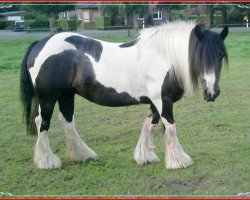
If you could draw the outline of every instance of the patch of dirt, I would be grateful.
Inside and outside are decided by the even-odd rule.
[[[198,188],[204,185],[207,179],[207,175],[203,175],[199,176],[187,179],[169,180],[161,180],[157,182],[155,181],[149,185],[149,190],[153,191],[152,192],[152,193],[156,193],[158,189],[164,189],[168,195],[190,195],[194,193]]]

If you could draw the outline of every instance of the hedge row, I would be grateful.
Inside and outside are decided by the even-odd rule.
[[[92,29],[96,28],[99,29],[108,29],[111,25],[111,18],[109,17],[97,17],[95,22],[82,22],[78,20],[56,20],[54,24],[57,27],[62,31],[75,31],[78,29],[76,28],[87,29]],[[27,27],[31,28],[29,29],[46,28],[50,28],[50,24],[49,20],[41,19],[37,19],[35,20],[25,20],[26,26]],[[0,21],[0,30],[3,29],[10,29],[11,26],[13,22],[11,21]]]
[[[26,26],[32,28],[49,28],[50,26],[50,24],[48,20],[25,20]]]
[[[111,24],[111,19],[110,17],[102,16],[101,17],[97,17],[95,20],[95,28],[98,29],[106,29],[110,28]]]
[[[12,21],[0,21],[0,30],[9,29],[11,27],[12,23]]]

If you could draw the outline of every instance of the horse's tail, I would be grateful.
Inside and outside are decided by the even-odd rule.
[[[27,128],[27,133],[32,134],[36,134],[37,132],[36,126],[35,123],[35,118],[37,114],[38,116],[38,103],[34,88],[29,73],[27,66],[27,59],[31,51],[34,46],[38,41],[36,41],[31,44],[28,48],[26,53],[23,59],[21,67],[20,80],[20,96],[23,107],[23,118],[25,119]]]

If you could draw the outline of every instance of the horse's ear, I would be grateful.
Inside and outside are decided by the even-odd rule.
[[[227,37],[228,33],[229,33],[228,26],[225,26],[223,30],[221,31],[220,35],[223,40]]]
[[[202,33],[200,25],[196,25],[194,29],[195,35],[198,39],[200,42],[203,38],[203,33]]]

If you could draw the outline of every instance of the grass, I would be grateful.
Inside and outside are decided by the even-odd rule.
[[[164,168],[164,147],[162,134],[163,130],[161,125],[157,126],[155,138],[156,151],[161,160],[160,163],[140,166],[133,161],[133,151],[138,139],[142,123],[148,112],[148,105],[117,108],[111,108],[95,105],[79,97],[76,98],[76,122],[78,131],[90,147],[96,151],[100,158],[99,162],[70,163],[65,154],[65,141],[64,134],[57,119],[58,111],[57,106],[54,113],[49,134],[52,148],[62,159],[63,165],[62,169],[49,171],[37,169],[33,163],[33,149],[37,137],[26,135],[25,126],[22,122],[22,112],[19,100],[19,67],[26,48],[34,39],[0,39],[0,139],[0,192],[23,196],[84,195],[185,195],[215,195],[232,196],[242,192],[249,192],[250,186],[250,138],[249,134],[250,126],[250,95],[249,84],[250,70],[249,66],[250,38],[249,33],[230,33],[226,41],[229,53],[230,65],[229,69],[223,68],[220,85],[222,93],[215,103],[206,103],[201,96],[201,92],[192,96],[187,96],[175,104],[175,115],[178,137],[185,151],[191,156],[195,163],[189,168],[169,171]],[[128,41],[127,37],[110,37],[102,39],[109,41]]]

